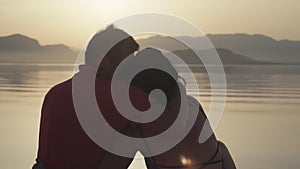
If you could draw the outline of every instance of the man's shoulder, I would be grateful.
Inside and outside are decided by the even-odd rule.
[[[50,88],[46,95],[46,96],[50,97],[54,95],[56,96],[59,95],[63,96],[67,94],[66,93],[70,92],[72,89],[72,78],[71,78],[69,79],[68,79],[64,81],[57,84]]]

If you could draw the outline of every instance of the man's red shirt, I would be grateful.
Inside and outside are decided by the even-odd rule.
[[[76,113],[74,109],[72,94],[72,79],[70,79],[57,85],[50,89],[48,93],[46,94],[42,108],[40,126],[39,144],[38,151],[38,156],[45,164],[48,169],[96,169],[107,152],[91,140],[85,132],[78,121]],[[101,112],[109,124],[115,129],[119,131],[127,125],[134,124],[124,117],[116,110],[111,97],[111,80],[96,78],[95,85],[96,83],[96,89],[95,93],[99,107],[103,106],[103,110],[108,110]],[[136,106],[142,106],[138,109],[145,109],[149,106],[147,101],[147,97],[144,93],[139,91],[140,90],[133,89],[131,95],[137,102]],[[81,72],[77,74],[88,73],[86,72]]]

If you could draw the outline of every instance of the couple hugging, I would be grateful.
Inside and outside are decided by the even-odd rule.
[[[169,60],[159,50],[152,48],[147,48],[139,51],[139,44],[127,33],[113,26],[109,26],[95,34],[89,42],[85,52],[85,64],[80,66],[80,71],[71,78],[51,88],[45,96],[41,112],[40,128],[38,150],[36,162],[33,166],[33,169],[103,169],[109,168],[116,169],[125,169],[130,165],[134,157],[118,155],[107,150],[98,145],[85,131],[81,124],[77,114],[73,95],[76,90],[72,85],[74,79],[84,77],[92,72],[96,74],[93,82],[95,86],[94,94],[98,107],[106,121],[116,131],[130,137],[144,139],[158,135],[167,130],[175,122],[180,111],[184,110],[184,118],[181,122],[181,126],[175,129],[179,132],[184,131],[186,126],[190,126],[189,130],[183,138],[166,151],[151,155],[152,149],[149,142],[144,142],[146,148],[138,151],[145,155],[145,162],[148,169],[156,169],[175,168],[182,169],[186,168],[201,169],[235,169],[233,160],[227,148],[222,142],[218,141],[213,133],[203,144],[198,142],[199,135],[207,118],[201,106],[197,100],[187,95],[181,82],[178,73]],[[122,98],[124,93],[122,85],[128,82],[124,76],[120,76],[113,80],[114,74],[118,67],[123,67],[123,75],[127,74],[138,64],[151,64],[159,67],[163,67],[165,71],[153,68],[143,70],[136,74],[129,82],[129,97],[133,107],[141,112],[146,111],[155,104],[164,105],[161,114],[152,121],[141,123],[125,118],[115,106],[112,94],[112,81],[120,82],[120,87],[114,92],[116,97]],[[86,112],[90,111],[88,106],[90,101],[89,92],[83,89],[79,92],[83,102],[76,103],[87,107]],[[116,141],[99,131],[94,131],[100,139],[106,139],[113,149]],[[156,88],[164,92],[164,97],[152,93]],[[159,148],[168,144],[165,139],[161,146],[158,142],[155,146]],[[192,110],[196,110],[196,115],[194,119],[190,119]],[[144,113],[132,113],[133,117],[138,118]],[[170,134],[170,141],[174,137]],[[123,60],[128,62],[120,64]],[[130,111],[124,114],[130,115]]]

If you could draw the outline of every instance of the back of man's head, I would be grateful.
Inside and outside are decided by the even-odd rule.
[[[112,25],[111,25],[107,27],[107,28],[96,33],[89,42],[85,53],[85,63],[89,65],[94,65],[98,64],[99,66],[99,61],[103,59],[104,55],[108,60],[113,60],[119,57],[126,57],[122,52],[124,48],[131,53],[132,53],[138,50],[139,46],[137,42],[128,34],[124,31],[120,29],[116,28]]]

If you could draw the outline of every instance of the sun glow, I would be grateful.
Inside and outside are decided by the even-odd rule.
[[[104,12],[113,12],[119,10],[122,5],[122,1],[120,0],[98,0],[96,1],[99,6],[100,6],[103,11],[104,9]]]

